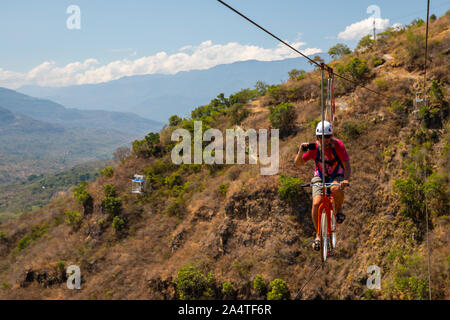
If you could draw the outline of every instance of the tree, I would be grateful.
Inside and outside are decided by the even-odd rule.
[[[213,294],[214,277],[212,273],[209,273],[206,277],[202,272],[198,270],[196,266],[189,265],[178,270],[177,276],[175,280],[177,294],[181,300],[191,300],[203,298],[211,298]]]
[[[174,127],[179,125],[180,123],[181,125],[182,119],[176,115],[174,115],[169,118],[169,126],[170,126]]]
[[[266,83],[262,81],[257,81],[255,85],[255,88],[260,96],[262,96],[266,94],[266,92],[269,87],[270,86]]]
[[[91,213],[93,210],[93,199],[91,195],[87,192],[88,183],[84,181],[74,188],[73,192],[76,199],[83,207],[84,212],[84,215]]]
[[[314,56],[312,60],[319,64],[324,63],[324,58],[323,60],[320,56],[316,55],[317,56]],[[307,62],[311,65],[314,65],[314,63],[310,61]],[[316,68],[318,68],[317,65]]]
[[[361,38],[357,46],[357,49],[363,50],[369,48],[374,44],[374,40],[371,37],[371,35],[364,36],[366,37]]]
[[[351,50],[345,44],[339,43],[329,49],[328,54],[334,59],[338,59],[342,56],[346,54],[350,54],[351,52]]]
[[[359,60],[361,59],[355,57],[349,62],[344,66],[337,66],[337,70],[339,74],[349,74],[351,77],[353,81],[358,82],[364,81],[370,74],[370,70],[365,60]]]
[[[303,70],[293,69],[288,73],[289,75],[289,80],[297,80],[297,81],[301,80],[305,78],[305,76],[304,76],[306,72]]]
[[[116,162],[121,162],[123,163],[126,158],[131,155],[131,151],[129,147],[121,147],[117,148],[113,155]]]
[[[156,133],[150,132],[145,138],[146,141],[149,146],[152,146],[160,142],[160,137],[159,133]]]
[[[293,132],[295,127],[296,112],[295,108],[292,104],[288,103],[282,103],[275,107],[272,106],[268,109],[270,110],[269,119],[273,127],[280,129],[280,137],[286,136]]]
[[[258,91],[255,89],[253,90],[246,88],[234,94],[231,94],[229,98],[229,106],[234,105],[232,104],[240,103],[244,104],[255,99],[258,95]]]
[[[284,300],[289,299],[290,295],[290,294],[289,290],[285,281],[277,278],[270,282],[269,286],[271,290],[268,294],[267,296],[267,300]]]
[[[115,216],[112,223],[112,227],[117,231],[115,232],[120,232],[123,228],[125,224],[124,220],[120,218],[117,216]]]

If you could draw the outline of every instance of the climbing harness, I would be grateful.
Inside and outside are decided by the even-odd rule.
[[[334,146],[332,146],[332,149],[333,159],[329,160],[325,160],[325,164],[326,164],[333,170],[331,175],[328,175],[328,171],[327,168],[322,166],[322,170],[320,168],[318,165],[319,164],[321,160],[321,156],[322,152],[321,153],[320,147],[318,147],[319,149],[316,154],[316,158],[315,159],[316,165],[320,178],[323,179],[323,173],[321,172],[325,169],[325,182],[328,183],[334,181],[334,180],[338,174],[340,168],[343,168],[343,165],[338,155],[337,154]]]

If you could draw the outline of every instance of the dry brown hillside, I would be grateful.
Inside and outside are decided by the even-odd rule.
[[[423,42],[424,26],[415,22],[402,31],[389,30],[379,36],[376,46],[361,48],[330,63],[336,70],[386,95],[380,96],[338,80],[336,84],[337,106],[336,136],[343,140],[351,158],[352,172],[351,187],[347,189],[344,207],[347,219],[339,229],[337,253],[324,266],[315,271],[321,257],[310,247],[314,231],[310,216],[310,189],[298,188],[299,178],[305,183],[312,177],[313,163],[297,169],[293,163],[299,144],[313,139],[313,127],[320,117],[319,96],[319,71],[314,71],[280,85],[269,87],[265,94],[250,102],[242,92],[228,98],[219,96],[206,106],[196,109],[191,119],[171,118],[171,123],[159,136],[149,135],[146,140],[134,142],[134,151],[84,190],[78,188],[79,202],[73,194],[59,198],[46,207],[0,225],[0,299],[123,299],[234,298],[242,299],[295,298],[300,288],[313,276],[298,298],[307,299],[428,299],[428,288],[425,214],[429,214],[431,261],[431,286],[433,299],[450,299],[449,194],[449,106],[448,102],[449,28],[450,14],[431,22],[428,79],[428,105],[416,110],[412,104],[423,77]],[[258,165],[174,165],[170,159],[170,134],[176,127],[191,128],[193,119],[201,119],[205,125],[223,130],[238,124],[244,129],[273,127],[269,119],[271,108],[287,102],[294,106],[295,114],[280,142],[280,167],[277,175],[262,176]],[[70,265],[80,265],[82,277],[81,290],[67,290],[65,268]],[[371,264],[381,267],[381,290],[370,290],[366,287],[367,269]],[[130,193],[130,180],[136,172],[146,174],[147,193],[141,196]],[[293,202],[279,194],[283,187],[295,196]],[[287,289],[269,282],[280,279],[287,284]]]

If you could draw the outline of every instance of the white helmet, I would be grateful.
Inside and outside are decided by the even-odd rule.
[[[330,122],[326,121],[324,121],[324,135],[332,135],[333,133],[333,128]],[[316,131],[316,136],[321,135],[322,135],[322,122],[320,122],[317,124]]]

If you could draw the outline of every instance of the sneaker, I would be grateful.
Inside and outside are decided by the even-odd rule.
[[[313,241],[313,249],[317,251],[320,251],[320,246],[321,244],[319,239],[317,239]]]
[[[342,224],[343,223],[345,219],[345,215],[341,212],[339,212],[336,217],[336,219],[338,224]]]

